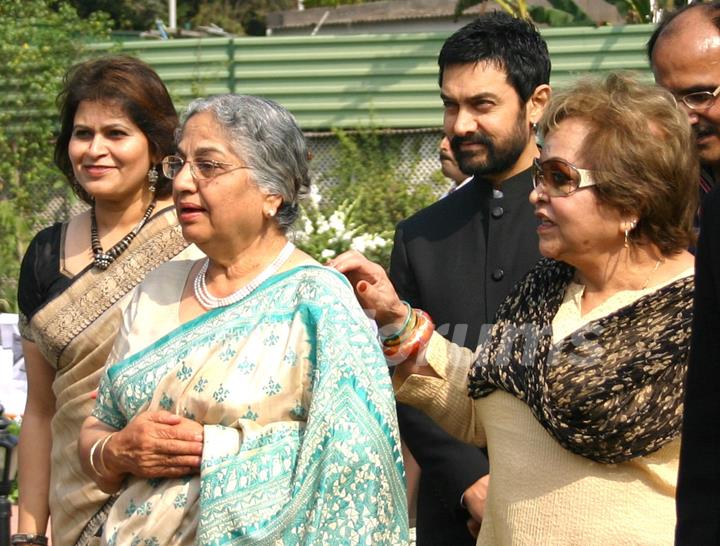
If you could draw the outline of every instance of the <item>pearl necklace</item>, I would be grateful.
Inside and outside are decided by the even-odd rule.
[[[91,209],[91,246],[94,257],[94,266],[101,270],[105,270],[126,250],[129,245],[149,219],[156,205],[156,201],[154,198],[148,207],[139,223],[117,243],[106,252],[104,252],[99,239],[97,222],[94,203]]]
[[[203,265],[195,277],[193,285],[195,297],[202,306],[206,309],[210,309],[227,306],[237,302],[244,298],[251,293],[263,282],[275,273],[287,260],[295,249],[294,243],[288,241],[276,258],[269,264],[267,268],[240,289],[225,297],[218,298],[210,294],[206,282],[206,275],[209,265],[209,257],[205,260]]]

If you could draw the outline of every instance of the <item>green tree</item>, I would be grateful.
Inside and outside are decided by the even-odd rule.
[[[613,4],[621,15],[629,23],[650,23],[654,21],[655,14],[655,10],[671,10],[686,3],[682,0],[678,2],[674,0],[658,0],[654,9],[650,0],[606,0],[608,3]]]
[[[515,17],[525,19],[529,19],[529,14],[527,0],[496,0],[496,3],[505,11]],[[465,9],[485,2],[488,0],[458,0],[455,9],[455,16],[457,17],[461,15]]]
[[[167,24],[168,10],[168,4],[166,0],[68,0],[75,9],[80,17],[87,18],[100,11],[108,15],[113,22],[113,29],[120,30],[145,30],[154,27],[156,18],[163,19]]]
[[[268,12],[292,9],[295,5],[294,0],[206,0],[198,5],[197,9],[189,19],[194,26],[215,24],[221,27],[226,31],[231,33],[264,36],[266,32],[266,16]]]
[[[369,3],[381,0],[304,0],[304,4],[305,8],[320,7],[336,7],[341,5],[358,4]]]
[[[548,0],[550,7],[534,5],[529,5],[527,0],[494,0],[505,11],[516,17],[529,19],[536,23],[545,24],[555,27],[560,26],[593,26],[597,24],[572,0]],[[654,21],[657,10],[671,10],[681,4],[683,0],[658,0],[654,8],[650,0],[604,0],[616,7],[621,16],[629,23],[649,23]],[[488,1],[486,0],[457,0],[455,11],[456,17],[462,14],[464,10],[470,7]]]
[[[53,165],[52,156],[57,123],[55,100],[65,71],[82,57],[87,40],[107,40],[109,33],[108,17],[97,13],[83,20],[69,4],[42,0],[1,0],[0,5],[0,297],[15,303],[15,285],[21,257],[32,234],[39,225],[54,220],[47,207],[65,185],[59,172]]]
[[[437,192],[430,184],[418,184],[416,170],[420,159],[419,140],[393,138],[377,129],[371,128],[349,133],[342,130],[334,131],[340,141],[336,156],[337,163],[328,175],[336,182],[330,188],[327,197],[330,202],[339,203],[349,198],[354,204],[356,221],[368,226],[373,226],[375,231],[394,230],[395,224],[435,200]]]

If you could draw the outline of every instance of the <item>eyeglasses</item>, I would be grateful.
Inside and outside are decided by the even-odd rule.
[[[695,110],[700,110],[711,107],[718,95],[720,95],[720,85],[713,91],[702,91],[690,93],[680,98],[681,101],[689,108]]]
[[[560,197],[567,196],[582,188],[593,186],[595,182],[592,178],[593,171],[585,169],[578,168],[566,161],[558,158],[551,158],[540,162],[537,158],[533,160],[533,184],[536,189],[540,185],[542,185],[544,192],[551,197]]]
[[[201,160],[191,161],[178,156],[171,155],[164,158],[161,163],[163,174],[170,179],[175,179],[186,163],[190,165],[190,173],[194,180],[199,181],[206,181],[216,177],[236,170],[250,168],[246,166],[236,166],[232,164],[213,160]]]

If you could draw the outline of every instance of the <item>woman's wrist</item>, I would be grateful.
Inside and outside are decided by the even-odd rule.
[[[374,318],[376,321],[380,330],[383,331],[391,332],[400,328],[405,321],[411,307],[407,302],[398,299],[391,307],[386,310],[378,309]]]
[[[381,342],[385,345],[391,345],[396,344],[399,339],[410,330],[414,327],[414,320],[415,316],[412,308],[409,303],[403,300],[399,302],[402,307],[402,312],[398,311],[392,314],[392,318],[383,325],[379,327],[379,333]]]
[[[89,462],[95,476],[96,481],[104,491],[116,488],[122,481],[123,477],[123,473],[114,472],[112,468],[108,463],[108,446],[115,435],[117,430],[99,438],[94,442],[90,450]]]
[[[410,309],[411,317],[405,322],[406,326],[390,338],[381,338],[383,342],[383,352],[387,362],[391,366],[400,364],[408,360],[413,360],[422,352],[428,344],[434,330],[434,323],[428,314],[421,310],[417,309]]]
[[[20,545],[27,544],[34,545],[47,546],[48,542],[48,537],[42,534],[28,533],[16,533],[11,536],[11,545]]]

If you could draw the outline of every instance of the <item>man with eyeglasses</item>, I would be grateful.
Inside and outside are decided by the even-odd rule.
[[[693,128],[703,173],[700,181],[701,197],[708,193],[720,179],[720,101],[716,100],[720,93],[720,18],[720,1],[710,3],[695,2],[667,15],[656,29],[648,43],[648,55],[656,82],[670,91],[677,98],[679,107],[686,109]]]
[[[648,53],[656,81],[675,95],[680,107],[686,109],[693,128],[702,169],[701,181],[700,238],[696,256],[694,316],[691,355],[687,375],[677,496],[676,546],[692,546],[700,544],[720,544],[720,397],[717,392],[720,388],[720,189],[712,190],[714,185],[720,185],[720,56],[720,1],[705,4],[694,2],[671,14],[659,25],[648,43]]]

